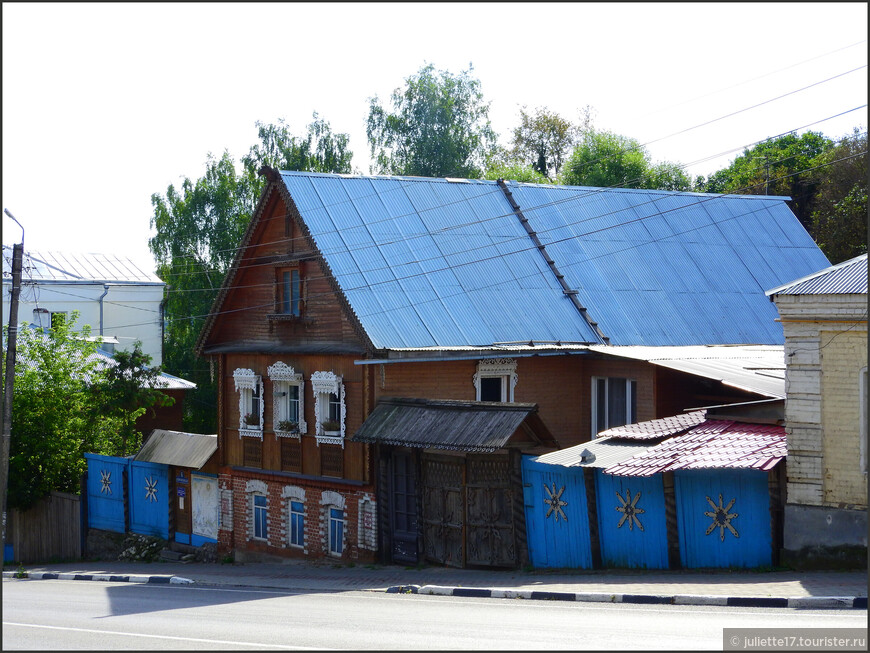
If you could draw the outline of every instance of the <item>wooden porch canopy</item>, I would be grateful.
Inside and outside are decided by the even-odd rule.
[[[490,453],[506,447],[529,449],[539,447],[555,448],[556,444],[551,434],[538,415],[537,404],[458,401],[402,398],[382,398],[356,434],[352,437],[352,441],[431,449],[486,453]]]

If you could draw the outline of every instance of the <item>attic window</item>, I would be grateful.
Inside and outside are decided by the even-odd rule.
[[[298,267],[282,268],[277,271],[277,277],[278,290],[277,294],[278,300],[277,313],[281,315],[300,317],[302,312],[302,280],[300,271]]]
[[[473,383],[476,389],[476,401],[514,402],[514,391],[518,378],[516,373],[517,361],[513,359],[487,359],[479,361],[477,371],[473,377]]]

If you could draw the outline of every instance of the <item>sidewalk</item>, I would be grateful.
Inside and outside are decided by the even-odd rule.
[[[760,572],[696,571],[603,571],[561,570],[557,571],[479,570],[438,567],[407,568],[393,565],[358,565],[306,562],[221,564],[217,563],[175,562],[138,563],[100,561],[24,567],[29,579],[58,578],[62,580],[90,580],[188,584],[207,586],[242,586],[283,590],[404,592],[426,594],[583,601],[765,607],[850,608],[866,609],[868,577],[866,571]],[[16,578],[16,571],[6,567],[3,579]]]

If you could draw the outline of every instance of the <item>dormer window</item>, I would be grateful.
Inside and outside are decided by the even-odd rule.
[[[503,402],[514,402],[514,389],[517,383],[517,376],[516,371],[517,363],[516,359],[486,359],[480,361],[473,380],[476,390],[476,401]]]
[[[263,423],[263,384],[260,376],[255,374],[252,370],[239,368],[235,370],[233,374],[236,390],[239,394],[239,437],[247,436],[262,439]]]

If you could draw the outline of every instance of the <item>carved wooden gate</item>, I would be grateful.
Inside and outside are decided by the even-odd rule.
[[[516,540],[514,531],[513,508],[514,497],[512,488],[508,456],[493,456],[469,455],[467,459],[467,540],[466,563],[472,565],[501,566],[513,567],[517,564]]]
[[[463,537],[465,509],[464,490],[464,459],[446,456],[424,455],[422,459],[423,500],[422,504],[424,552],[427,559],[451,566],[463,567],[465,563]]]

